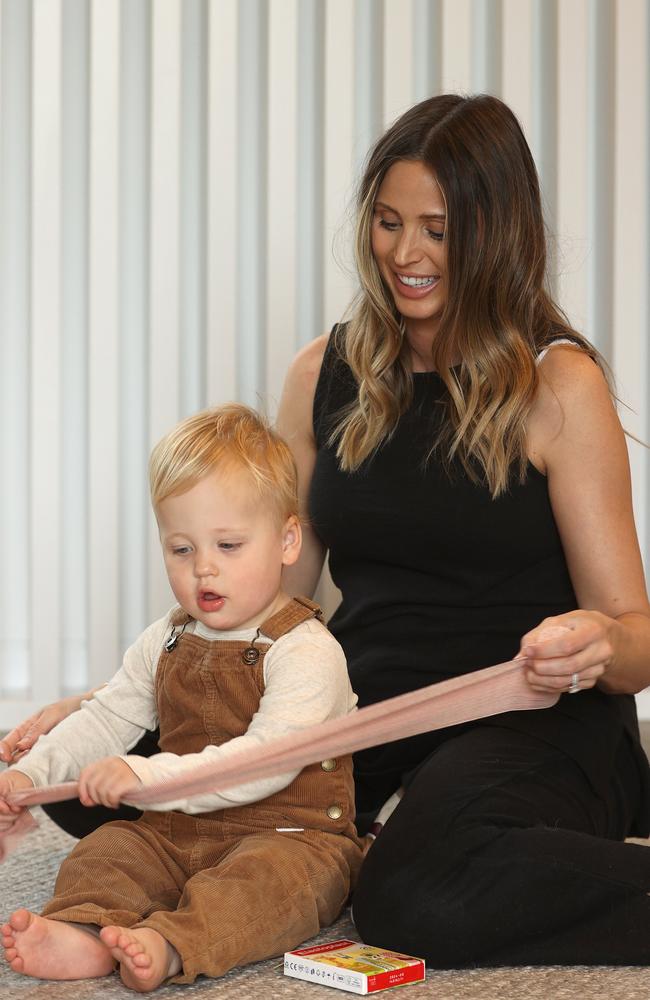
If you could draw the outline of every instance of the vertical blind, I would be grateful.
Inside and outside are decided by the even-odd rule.
[[[643,440],[650,440],[648,329],[650,314],[650,8],[642,0],[110,0],[0,0],[0,451],[3,475],[0,514],[4,556],[0,573],[0,728],[44,702],[111,676],[126,644],[170,603],[147,497],[145,468],[150,446],[180,418],[208,404],[237,398],[274,414],[287,365],[297,348],[331,326],[345,310],[355,288],[350,246],[350,206],[359,170],[372,139],[408,105],[437,91],[490,92],[505,98],[521,119],[539,167],[552,243],[552,283],[572,322],[596,343],[615,368],[624,426]],[[644,556],[649,548],[650,461],[645,449],[631,441],[635,507]]]

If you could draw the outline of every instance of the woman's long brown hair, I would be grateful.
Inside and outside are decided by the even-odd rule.
[[[342,468],[353,471],[391,435],[412,397],[412,377],[404,324],[372,255],[371,232],[374,204],[379,187],[391,166],[402,159],[420,161],[433,172],[446,202],[447,299],[430,359],[448,389],[447,412],[437,439],[430,444],[449,466],[458,459],[473,481],[484,480],[495,498],[507,488],[514,468],[522,482],[527,471],[526,422],[538,384],[536,357],[548,343],[566,336],[590,355],[607,372],[607,367],[595,348],[571,326],[548,292],[546,238],[538,179],[533,159],[516,117],[504,103],[492,96],[438,95],[412,107],[391,126],[371,151],[359,189],[356,254],[361,290],[339,346],[358,383],[358,397],[341,415],[332,435]]]

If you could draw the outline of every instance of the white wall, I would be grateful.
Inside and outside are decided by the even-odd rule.
[[[60,692],[82,688],[113,673],[123,648],[169,601],[146,497],[145,468],[150,445],[180,417],[209,403],[237,398],[275,410],[286,365],[297,348],[337,320],[352,293],[347,212],[356,172],[370,141],[409,104],[438,90],[493,91],[512,104],[529,136],[543,179],[549,222],[557,234],[556,288],[573,321],[613,360],[628,429],[649,439],[648,386],[650,111],[650,14],[645,0],[164,0],[0,0],[0,456],[4,478],[0,507],[4,556],[1,580],[0,728]],[[649,547],[648,453],[631,445],[636,510],[644,553]]]

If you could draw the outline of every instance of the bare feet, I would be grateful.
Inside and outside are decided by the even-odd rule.
[[[178,953],[161,934],[152,928],[124,928],[116,926],[109,926],[102,929],[100,933],[101,940],[110,951],[113,957],[120,964],[120,975],[125,985],[139,992],[146,992],[156,989],[164,980],[180,971],[182,964]]]
[[[14,912],[1,928],[6,960],[13,971],[42,979],[63,980],[77,980],[104,976],[112,972],[115,966],[114,960],[109,950],[98,938],[71,924],[41,917],[23,909]]]

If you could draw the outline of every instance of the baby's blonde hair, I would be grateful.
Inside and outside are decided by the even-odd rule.
[[[149,464],[149,477],[151,501],[154,509],[165,499],[188,491],[204,477],[215,471],[222,471],[227,474],[234,470],[244,472],[261,501],[265,501],[276,510],[281,521],[298,514],[297,475],[295,462],[288,446],[260,415],[244,405],[231,403],[200,412],[182,421],[153,448]]]

